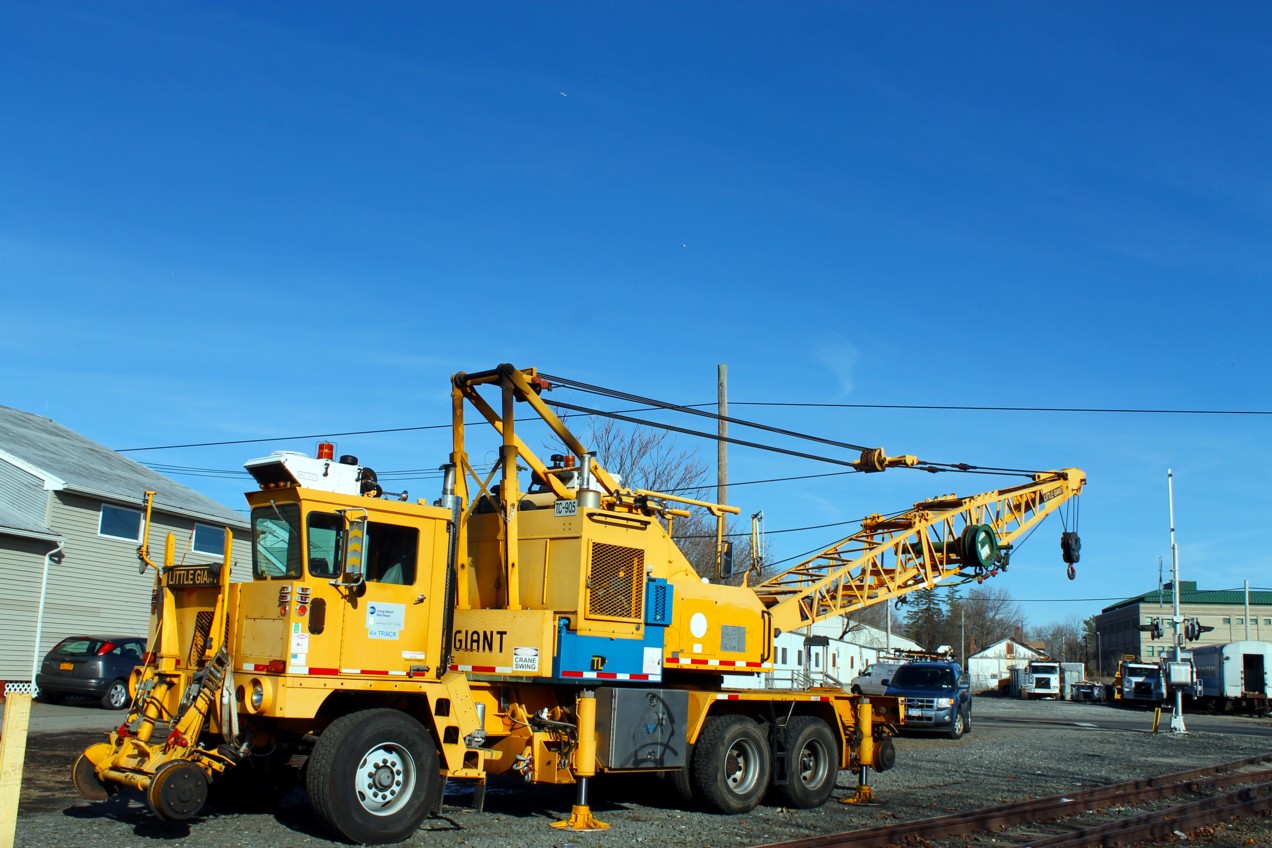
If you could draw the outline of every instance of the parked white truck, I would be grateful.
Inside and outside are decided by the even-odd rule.
[[[1010,694],[1014,697],[1024,699],[1039,699],[1048,698],[1060,700],[1070,699],[1073,686],[1085,680],[1084,664],[1042,660],[1031,661],[1025,666],[1011,669]]]

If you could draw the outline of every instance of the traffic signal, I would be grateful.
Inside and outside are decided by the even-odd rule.
[[[1194,641],[1200,639],[1204,633],[1209,632],[1215,629],[1213,626],[1202,625],[1197,617],[1186,620],[1184,633],[1185,637],[1188,641]]]
[[[1138,629],[1143,632],[1148,632],[1151,639],[1160,639],[1163,634],[1162,622],[1160,618],[1152,618],[1149,623],[1140,625]]]

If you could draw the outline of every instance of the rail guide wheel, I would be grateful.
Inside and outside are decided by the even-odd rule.
[[[96,772],[94,762],[88,757],[87,752],[77,758],[72,768],[72,778],[73,784],[82,797],[91,801],[101,801],[107,799],[113,792],[112,786],[102,782]],[[109,754],[109,744],[101,743],[88,750],[103,749],[94,753]]]
[[[164,820],[175,821],[186,820],[198,814],[207,801],[209,782],[203,770],[193,763],[186,761],[171,761],[160,766],[152,780],[146,794],[149,805],[155,814]]]

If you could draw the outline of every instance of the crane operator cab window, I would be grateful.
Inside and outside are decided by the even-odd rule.
[[[412,585],[415,581],[419,533],[418,529],[377,522],[367,522],[363,568],[366,582],[400,585]],[[309,572],[313,577],[335,579],[341,575],[341,552],[345,534],[345,521],[339,514],[314,512],[308,516],[308,538]]]

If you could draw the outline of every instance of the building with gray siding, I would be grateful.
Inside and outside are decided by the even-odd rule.
[[[147,636],[154,572],[138,573],[145,491],[156,491],[148,542],[152,560],[161,561],[168,533],[174,536],[177,561],[192,565],[222,560],[225,527],[232,531],[233,580],[250,577],[248,522],[243,515],[47,418],[0,405],[0,577],[6,590],[0,594],[0,682],[31,681],[35,662],[63,637],[78,634]]]

